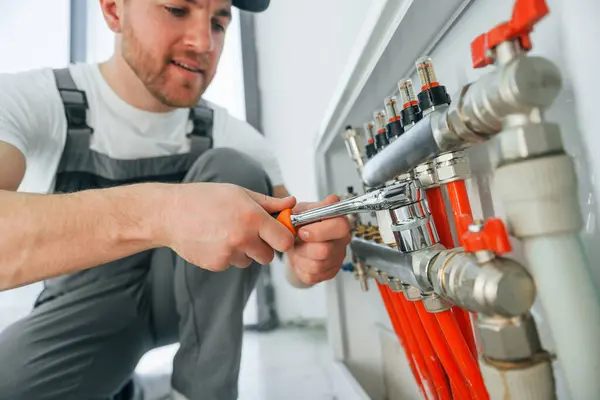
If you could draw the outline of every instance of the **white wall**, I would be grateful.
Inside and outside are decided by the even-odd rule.
[[[301,201],[317,201],[317,189],[315,179],[313,142],[340,76],[345,67],[364,18],[372,5],[372,1],[358,0],[308,0],[302,1],[280,0],[273,1],[269,9],[256,17],[256,43],[258,55],[259,85],[261,91],[262,123],[264,133],[276,149],[288,190]],[[273,269],[274,281],[280,317],[284,320],[300,318],[325,318],[325,293],[322,285],[306,291],[299,291],[286,284],[282,265],[275,265]]]
[[[70,4],[69,0],[55,0],[51,2],[44,0],[21,0],[13,2],[2,2],[0,9],[0,34],[2,38],[0,42],[0,72],[13,72],[41,67],[62,67],[68,62],[70,49],[69,45],[70,31]]]
[[[22,0],[15,2],[3,2],[0,9],[0,42],[0,73],[8,73],[44,67],[63,67],[68,63],[70,48],[70,32],[69,28],[70,12],[70,0],[55,0],[51,2],[46,0]],[[21,288],[0,292],[0,330],[29,313],[37,295],[43,287],[43,283],[37,283]]]

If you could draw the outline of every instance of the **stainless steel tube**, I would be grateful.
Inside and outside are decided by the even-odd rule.
[[[371,241],[356,237],[353,237],[350,245],[354,255],[367,265],[386,273],[390,277],[396,278],[407,284],[419,288],[421,288],[414,274],[412,266],[412,257],[410,254],[402,253],[396,249],[383,244],[379,244]]]
[[[420,164],[430,159],[439,153],[438,147],[434,135],[434,128],[432,122],[437,121],[433,116],[435,112],[428,115],[420,121],[411,129],[400,136],[392,143],[366,163],[363,172],[363,181],[367,186],[374,187],[381,185],[402,173],[411,170]]]

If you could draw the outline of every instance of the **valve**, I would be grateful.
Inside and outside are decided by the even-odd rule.
[[[463,230],[462,240],[465,251],[473,253],[481,251],[490,251],[498,255],[509,253],[512,249],[507,231],[502,220],[498,218],[490,218],[485,221],[474,221],[470,215],[463,214],[460,219]]]
[[[375,140],[374,138],[376,134],[375,131],[375,125],[374,121],[370,121],[364,124],[364,128],[366,136],[367,141],[365,145],[366,152],[366,156],[368,160],[377,154],[377,149],[375,145]]]
[[[532,44],[529,35],[533,30],[534,25],[547,15],[549,10],[545,0],[516,0],[513,9],[511,20],[498,25],[486,33],[484,33],[475,38],[471,44],[472,61],[474,68],[482,68],[493,63],[494,60],[490,57],[490,52],[499,44],[506,41],[518,39],[523,50],[528,51],[532,49]]]
[[[374,115],[375,125],[377,132],[375,136],[375,143],[378,151],[383,150],[389,143],[387,135],[387,120],[384,109],[379,111],[375,111],[373,115]]]
[[[398,101],[396,96],[390,96],[385,99],[385,105],[387,113],[388,120],[387,129],[388,140],[391,142],[404,133],[404,130],[401,124],[401,119],[400,112],[398,109]]]
[[[341,270],[347,272],[352,272],[352,274],[355,270],[354,264],[351,262],[345,262],[347,263],[343,263],[341,267]]]
[[[411,78],[405,78],[398,81],[398,86],[401,98],[403,104],[401,114],[402,123],[404,131],[408,131],[415,124],[422,119],[422,114],[419,107],[419,103],[414,93],[413,84]]]
[[[426,56],[420,58],[416,61],[416,65],[422,87],[421,86],[421,91],[418,95],[420,109],[423,115],[425,115],[435,107],[446,104],[450,104],[451,100],[446,90],[445,86],[440,85],[436,76],[431,58]]]

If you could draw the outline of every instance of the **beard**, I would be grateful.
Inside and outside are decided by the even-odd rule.
[[[206,72],[199,73],[198,77],[194,79],[187,79],[174,72],[173,57],[170,53],[166,57],[156,56],[145,50],[142,44],[135,34],[130,24],[124,24],[125,28],[122,34],[122,56],[125,61],[138,77],[149,92],[159,101],[168,107],[185,108],[195,107],[209,84]],[[183,54],[186,59],[193,60],[202,66],[202,71],[209,71],[208,57],[198,53],[188,51]]]

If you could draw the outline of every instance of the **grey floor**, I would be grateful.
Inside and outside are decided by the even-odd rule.
[[[335,400],[331,376],[331,357],[325,331],[321,328],[283,328],[267,333],[245,333],[239,384],[239,400]],[[163,399],[164,382],[171,371],[171,362],[178,345],[172,345],[151,351],[145,355],[138,365],[137,372],[146,382],[145,395],[152,400]]]
[[[331,376],[332,359],[327,343],[326,334],[323,329],[299,328],[288,328],[265,334],[250,333],[246,334],[243,352],[240,386],[240,400],[277,399],[296,400],[318,400],[335,399]]]
[[[335,399],[331,377],[332,361],[325,330],[321,328],[307,327],[286,327],[267,333],[259,333],[249,332],[245,333],[239,384],[239,400],[322,400]],[[169,382],[168,378],[172,368],[172,360],[177,348],[177,344],[153,350],[145,355],[140,362],[136,371],[139,376],[152,378],[147,381],[152,393],[148,393],[147,400],[164,398],[165,385]],[[0,293],[0,331],[13,322],[24,316],[30,311],[34,301],[42,286],[41,283]]]

